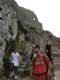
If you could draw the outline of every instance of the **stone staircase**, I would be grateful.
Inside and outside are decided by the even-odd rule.
[[[58,69],[59,71],[60,63],[60,53],[58,53],[54,52],[52,56],[54,65],[54,69],[57,70]]]
[[[54,71],[54,80],[60,80],[59,77],[60,79],[60,74],[59,76],[60,72],[60,50],[55,48],[54,48],[52,52],[53,65]]]

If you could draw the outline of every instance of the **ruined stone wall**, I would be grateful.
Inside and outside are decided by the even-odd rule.
[[[4,5],[0,3],[0,62],[1,60],[2,61],[2,57],[3,57],[6,44],[6,40],[9,41],[10,39],[13,40],[16,38],[17,32],[17,24],[16,13],[11,6],[8,6],[8,4],[4,4]],[[1,2],[1,1],[0,0],[0,2]],[[1,62],[1,63],[2,63],[2,62]]]

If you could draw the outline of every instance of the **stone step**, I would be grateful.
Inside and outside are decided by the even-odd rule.
[[[58,64],[54,65],[54,70],[60,70],[60,65],[56,65]]]

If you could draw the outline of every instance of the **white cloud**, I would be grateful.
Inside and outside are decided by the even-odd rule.
[[[49,30],[50,31],[55,35],[58,37],[60,37],[60,32],[59,28],[60,24],[60,1],[58,0],[14,0],[17,1],[18,4],[23,7],[33,10],[37,16],[39,20],[43,25],[43,29],[45,30]]]

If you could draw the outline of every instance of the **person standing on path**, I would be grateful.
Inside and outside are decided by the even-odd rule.
[[[19,66],[21,61],[21,57],[18,51],[16,50],[18,49],[14,49],[14,50],[11,55],[11,62],[13,66],[13,70],[15,74],[15,78],[16,80],[19,74]]]
[[[34,54],[32,58],[32,64],[31,69],[30,80],[51,80],[49,79],[50,75],[50,61],[48,57],[49,56],[43,56],[43,54],[41,54],[40,46],[38,45],[37,44],[34,48]]]

